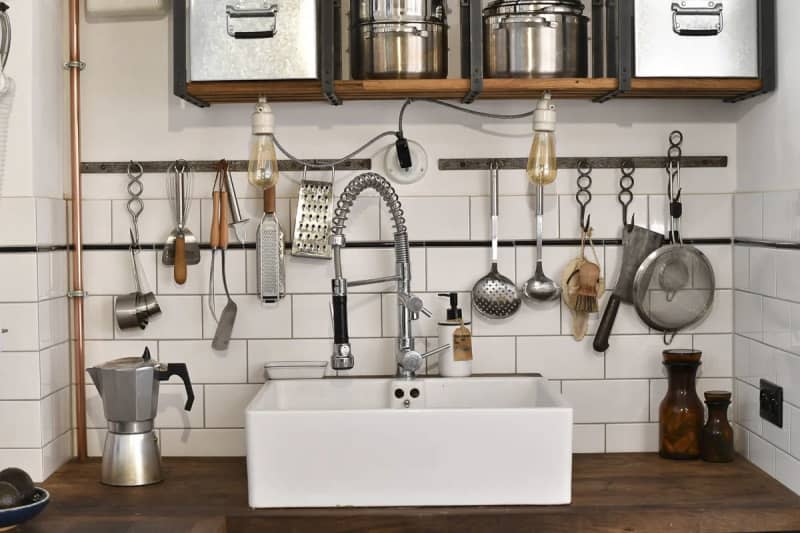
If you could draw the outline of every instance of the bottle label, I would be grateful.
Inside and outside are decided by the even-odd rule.
[[[469,361],[473,360],[471,337],[469,329],[462,325],[462,326],[455,330],[453,334],[453,357],[454,361]]]

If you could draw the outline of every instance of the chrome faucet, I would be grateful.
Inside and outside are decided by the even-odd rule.
[[[431,317],[430,311],[426,309],[421,298],[411,293],[411,274],[409,244],[404,215],[397,193],[389,182],[377,173],[367,172],[352,179],[341,194],[334,213],[331,241],[333,251],[335,276],[332,280],[332,294],[334,333],[334,350],[331,358],[333,370],[348,370],[354,367],[354,358],[349,340],[347,317],[347,288],[394,281],[397,285],[398,307],[398,339],[396,357],[398,377],[414,378],[425,359],[450,347],[449,343],[421,355],[415,348],[415,340],[412,333],[412,322],[419,319],[420,314]],[[344,231],[352,206],[359,195],[369,187],[377,191],[390,211],[395,228],[394,241],[396,272],[393,276],[348,282],[342,275],[341,250],[346,244]]]

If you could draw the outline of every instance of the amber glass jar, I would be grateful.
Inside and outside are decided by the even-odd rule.
[[[704,417],[704,408],[697,394],[695,385],[697,369],[700,365],[701,352],[696,350],[664,350],[663,361],[668,373],[668,390],[659,407],[659,453],[661,457],[672,459],[698,459],[701,454],[701,439]]]
[[[701,445],[703,460],[710,462],[731,462],[734,458],[734,451],[733,430],[728,420],[727,412],[731,401],[731,393],[726,391],[707,391],[705,395],[705,402],[708,407],[708,419],[703,429]]]

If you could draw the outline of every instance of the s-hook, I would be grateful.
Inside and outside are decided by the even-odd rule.
[[[667,188],[670,218],[669,225],[669,238],[672,243],[681,243],[681,232],[680,221],[682,214],[682,208],[681,197],[682,191],[680,173],[681,168],[682,148],[681,148],[684,137],[681,131],[676,130],[671,132],[668,139],[670,144],[667,154],[666,172],[668,177]]]
[[[143,211],[143,203],[140,197],[143,192],[143,185],[140,180],[143,175],[143,168],[142,164],[131,160],[128,165],[127,170],[127,174],[129,181],[127,185],[127,190],[130,196],[129,200],[126,207],[131,218],[133,227],[131,236],[135,242],[136,247],[139,247],[140,237],[138,222],[139,217]]]
[[[618,200],[622,207],[622,213],[623,227],[629,231],[632,230],[635,223],[635,213],[631,215],[630,222],[628,222],[628,209],[633,200],[633,196],[632,189],[635,184],[633,175],[635,171],[635,163],[630,158],[622,162],[621,169],[622,176],[619,181],[620,189],[618,196]]]
[[[591,214],[586,214],[587,208],[592,199],[592,194],[590,190],[592,183],[591,173],[593,169],[590,163],[586,160],[582,160],[578,163],[577,168],[579,175],[577,182],[578,191],[576,194],[576,200],[580,207],[579,224],[584,234],[588,234],[591,227]]]

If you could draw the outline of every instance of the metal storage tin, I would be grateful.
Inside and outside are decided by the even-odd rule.
[[[317,0],[235,0],[221,1],[199,0],[173,0],[186,2],[187,14],[187,56],[188,80],[193,81],[303,79],[314,79],[318,77],[318,40],[317,27],[318,13]]]
[[[447,41],[446,34],[447,26],[441,23],[429,22],[397,22],[361,24],[360,60],[356,64],[357,77],[363,79],[397,79],[444,78],[447,74]]]
[[[588,77],[588,18],[582,15],[584,7],[580,0],[497,0],[484,10],[484,68],[486,77],[503,78],[564,77]]]
[[[673,1],[635,0],[635,75],[639,77],[758,77],[758,29],[757,0],[691,0]]]

